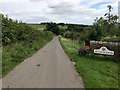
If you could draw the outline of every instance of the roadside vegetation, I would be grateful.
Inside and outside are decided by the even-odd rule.
[[[78,50],[80,47],[84,47],[85,46],[81,44],[80,45],[78,40],[73,40],[60,37],[60,42],[67,55],[68,55],[71,60],[71,61],[75,62],[75,66],[77,71],[82,77],[84,81],[86,89],[87,88],[118,88],[118,63],[114,60],[106,58],[100,58],[94,57],[87,55],[83,56],[85,55],[79,55]]]
[[[24,59],[30,56],[45,45],[47,43],[54,37],[54,34],[52,32],[48,31],[41,31],[37,30],[26,24],[21,22],[15,21],[12,20],[12,19],[2,15],[2,41],[3,45],[2,50],[2,76],[6,74],[19,64],[23,61],[24,61]]]

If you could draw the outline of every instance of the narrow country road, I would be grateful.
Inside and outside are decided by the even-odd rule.
[[[58,39],[58,37],[54,37],[53,40],[46,45],[36,53],[32,56],[28,58],[22,63],[19,65],[4,77],[2,79],[2,87],[5,88],[84,88],[84,84],[82,80],[77,73],[75,69],[73,64],[72,63],[69,59],[67,55],[65,54],[63,49],[62,48]]]

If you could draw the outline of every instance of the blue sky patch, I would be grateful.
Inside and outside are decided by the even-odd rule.
[[[95,4],[90,7],[91,8],[99,9],[101,5],[107,4],[111,4],[111,2],[101,2],[96,4]]]

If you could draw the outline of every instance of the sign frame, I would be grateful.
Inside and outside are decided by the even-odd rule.
[[[107,49],[108,48],[104,46],[99,49],[94,49],[94,53],[97,54],[108,55],[112,55],[113,56],[114,55],[114,51],[111,51]]]

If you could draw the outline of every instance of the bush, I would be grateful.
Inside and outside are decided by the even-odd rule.
[[[2,41],[4,46],[7,45],[18,42],[19,41],[26,41],[24,40],[28,41],[32,38],[34,38],[34,34],[36,33],[37,35],[37,32],[30,27],[30,26],[26,24],[21,22],[19,24],[17,20],[15,21],[14,22],[11,18],[7,18],[9,17],[7,16],[2,15]]]
[[[110,36],[104,37],[101,38],[101,41],[114,42],[120,42],[120,37],[117,37],[115,34],[114,36]]]
[[[85,46],[87,47],[80,47],[80,49],[78,51],[79,55],[87,55],[89,52],[89,46]]]
[[[80,35],[79,34],[81,33],[75,32],[71,32],[73,31],[69,32],[65,35],[65,38],[75,39],[79,39]]]

